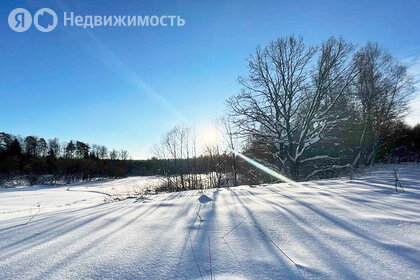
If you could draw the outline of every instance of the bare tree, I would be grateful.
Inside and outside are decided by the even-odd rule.
[[[221,133],[219,129],[221,120],[214,120],[211,125],[207,128],[210,134],[210,141],[206,141],[204,138],[204,153],[208,158],[207,164],[210,165],[206,168],[208,172],[207,174],[210,187],[220,187],[221,185],[222,176],[224,172],[222,164],[221,153]]]
[[[58,157],[59,157],[61,153],[60,150],[60,145],[59,140],[58,138],[48,139],[48,150],[52,150],[55,156]]]
[[[106,159],[108,155],[108,149],[104,146],[99,146],[98,151],[98,157],[103,160],[104,159]]]
[[[223,172],[220,154],[220,145],[215,143],[208,145],[204,143],[202,151],[198,148],[197,135],[194,128],[178,125],[163,135],[160,144],[154,146],[153,152],[156,157],[161,160],[164,165],[163,171],[161,169],[161,174],[165,175],[165,185],[167,189],[173,191],[189,189],[200,189],[206,187],[211,187],[220,186]]]
[[[342,122],[343,118],[332,113],[337,102],[348,90],[351,83],[357,74],[352,60],[353,46],[341,39],[331,38],[318,47],[306,47],[302,39],[291,36],[271,42],[266,48],[257,48],[255,54],[249,58],[249,77],[240,77],[239,81],[242,86],[242,93],[227,100],[231,115],[234,119],[234,124],[240,128],[242,135],[255,138],[268,146],[278,162],[278,167],[286,172],[295,180],[299,179],[299,166],[303,161],[307,162],[329,157],[328,155],[319,155],[309,158],[305,158],[306,151],[321,140],[328,131]]]
[[[172,178],[169,173],[167,179],[168,187],[184,189],[186,188],[185,174],[185,160],[188,154],[190,153],[186,151],[188,144],[188,138],[189,132],[187,127],[183,126],[176,126],[165,134],[162,138],[161,142],[161,146],[159,148],[155,148],[155,152],[158,157],[165,160],[167,164],[168,169],[175,171],[175,176]]]
[[[230,119],[228,118],[224,118],[223,121],[223,126],[225,131],[224,136],[225,134],[227,144],[231,158],[232,166],[233,181],[233,185],[236,186],[238,185],[238,164],[235,152],[238,148],[238,144],[237,143],[238,139],[237,134],[239,133],[234,130],[234,125]]]
[[[111,151],[110,150],[109,157],[111,160],[117,160],[118,158],[118,151],[114,149]]]
[[[122,160],[127,160],[129,158],[129,154],[127,150],[121,150],[119,153],[121,161]]]
[[[358,153],[353,163],[354,168],[358,164],[359,160],[363,163],[369,165],[373,164],[380,137],[389,130],[395,121],[402,116],[407,104],[408,98],[413,91],[412,81],[407,72],[406,67],[398,63],[392,56],[382,49],[377,44],[369,43],[356,54],[356,63],[358,70],[358,76],[355,85],[355,93],[357,101],[360,105],[361,125],[362,126],[359,144],[360,148]]]

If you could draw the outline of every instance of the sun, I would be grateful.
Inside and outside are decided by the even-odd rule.
[[[212,146],[217,145],[220,139],[220,132],[215,128],[211,126],[209,126],[202,129],[202,131],[200,133],[200,137],[203,142],[206,146]]]

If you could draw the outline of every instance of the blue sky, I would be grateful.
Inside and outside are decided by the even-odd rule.
[[[162,133],[174,125],[187,120],[200,126],[221,115],[225,109],[224,100],[239,91],[237,77],[246,73],[246,59],[258,45],[264,45],[271,40],[292,34],[303,36],[308,44],[319,43],[331,36],[340,36],[360,46],[369,41],[377,42],[386,48],[395,56],[411,66],[412,73],[420,78],[420,1],[325,1],[152,1],[101,1],[93,0],[9,1],[1,0],[0,7],[0,130],[19,135],[36,135],[47,138],[58,137],[65,142],[71,139],[106,145],[110,148],[127,149],[134,158],[149,158],[151,145],[158,141]],[[183,27],[103,27],[91,29],[63,26],[63,12],[73,12],[78,15],[179,15],[187,21]],[[10,29],[7,20],[10,11],[18,7],[27,9],[33,15],[38,9],[46,7],[53,9],[58,15],[58,24],[56,29],[48,33],[41,33],[33,25],[27,32],[17,33]],[[410,124],[420,120],[420,98],[413,102],[412,112],[409,116]]]

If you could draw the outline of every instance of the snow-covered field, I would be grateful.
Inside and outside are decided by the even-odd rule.
[[[28,216],[38,215],[37,212],[43,213],[60,210],[68,210],[71,208],[81,208],[100,204],[107,200],[109,196],[119,196],[123,197],[133,193],[144,193],[148,190],[153,190],[162,183],[162,178],[154,177],[131,177],[107,181],[102,181],[55,186],[48,185],[28,187],[0,189],[0,221],[4,219],[9,219],[12,217]]]
[[[381,166],[351,182],[347,179],[310,182],[297,185],[277,184],[204,191],[204,195],[196,191],[155,195],[143,200],[130,199],[113,203],[103,203],[105,194],[134,186],[147,188],[155,183],[156,178],[130,178],[106,182],[56,187],[33,187],[0,190],[0,279],[400,279],[420,279],[420,165],[399,166],[399,172],[405,193],[395,193],[391,166]]]

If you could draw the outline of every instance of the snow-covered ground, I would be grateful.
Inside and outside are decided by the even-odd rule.
[[[277,184],[204,191],[204,195],[196,191],[155,195],[143,200],[130,199],[113,203],[103,203],[104,194],[134,185],[150,186],[156,178],[134,178],[64,187],[36,187],[0,190],[0,279],[400,279],[420,279],[420,165],[399,166],[399,174],[406,193],[395,193],[391,166],[382,166],[349,183],[349,179],[315,181],[297,185]]]
[[[140,193],[147,193],[147,190],[153,190],[162,183],[162,179],[158,177],[153,176],[149,177],[131,177],[107,181],[102,181],[55,186],[46,185],[29,187],[25,186],[14,188],[0,189],[0,221],[3,219],[10,219],[11,217],[28,216],[32,216],[38,212],[43,213],[47,212],[72,208],[82,208],[103,203],[110,196],[130,196],[127,194]]]

